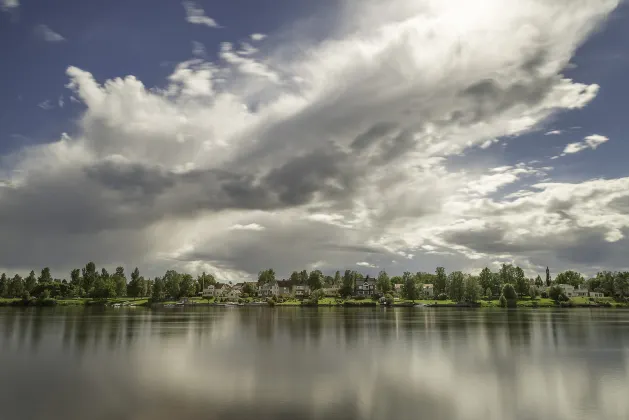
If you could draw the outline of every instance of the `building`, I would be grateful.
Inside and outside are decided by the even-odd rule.
[[[432,284],[423,284],[422,287],[422,293],[428,297],[434,297],[434,285]]]
[[[559,284],[558,287],[560,287],[565,295],[569,298],[578,297],[585,297],[600,298],[604,297],[604,294],[599,292],[591,292],[586,289],[576,288],[574,286],[566,284]]]
[[[280,290],[277,282],[273,282],[271,283],[267,283],[263,285],[259,288],[259,292],[258,292],[261,297],[264,297],[279,296],[280,292]]]
[[[362,281],[357,281],[355,288],[355,296],[370,296],[376,294],[376,279],[374,278],[367,277]]]
[[[287,296],[291,294],[291,284],[290,280],[281,280],[276,282],[279,289],[279,295],[282,296]]]
[[[326,296],[333,297],[338,296],[340,288],[336,285],[335,285],[325,288],[322,289],[325,295]]]
[[[397,295],[401,295],[402,293],[403,284],[397,283],[395,285],[394,283],[393,292]]]
[[[240,298],[242,293],[242,289],[235,286],[223,293],[222,292],[222,296],[224,296],[230,299],[236,299]]]
[[[293,285],[292,290],[292,294],[296,297],[301,297],[308,296],[310,293],[310,287],[307,285]]]
[[[227,288],[225,284],[219,283],[215,283],[217,284],[207,286],[203,291],[202,294],[203,299],[204,298],[217,297],[224,295],[222,294],[227,292]]]

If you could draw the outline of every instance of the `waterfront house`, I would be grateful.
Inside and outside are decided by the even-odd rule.
[[[370,296],[376,293],[376,278],[371,278],[367,276],[363,281],[357,281],[356,284],[354,294],[357,296]]]
[[[423,284],[422,287],[422,291],[425,296],[430,297],[434,297],[434,285],[432,284]]]
[[[310,293],[310,287],[307,285],[294,285],[292,288],[292,294],[296,297],[301,297],[308,296]]]
[[[334,297],[338,296],[339,292],[340,289],[338,285],[332,285],[334,286],[327,287],[322,289],[325,295],[326,296],[330,297]]]
[[[585,297],[600,298],[604,297],[604,294],[599,292],[591,292],[586,289],[582,289],[578,287],[575,288],[574,286],[567,284],[559,284],[558,286],[562,289],[563,293],[569,298],[578,297]]]
[[[278,282],[274,281],[276,282],[267,283],[263,285],[259,288],[259,296],[264,297],[279,296],[280,292],[278,284]]]
[[[402,294],[402,292],[403,284],[397,283],[395,285],[394,283],[393,292],[398,296]]]
[[[221,296],[225,293],[226,293],[228,288],[227,288],[225,284],[221,283],[215,283],[217,284],[207,286],[203,291],[202,293],[202,297],[204,298],[217,297]]]
[[[280,280],[276,282],[279,290],[278,292],[280,296],[287,296],[291,294],[291,281],[289,280]]]

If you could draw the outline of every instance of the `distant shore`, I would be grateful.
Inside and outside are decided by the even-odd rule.
[[[253,306],[296,307],[352,307],[356,308],[377,307],[418,307],[441,308],[500,308],[499,300],[481,300],[475,303],[459,303],[449,300],[441,301],[426,299],[410,301],[402,300],[397,300],[390,306],[371,299],[355,299],[323,298],[317,304],[304,300],[291,299],[281,302],[274,302],[270,305],[267,301],[251,298],[238,300],[231,302],[214,302],[213,299],[207,300],[196,297],[183,302],[179,301],[152,302],[146,298],[131,299],[127,298],[105,299],[98,300],[82,298],[68,299],[46,299],[42,300],[32,299],[27,301],[18,298],[12,299],[0,299],[0,307],[14,307],[95,306],[116,308],[133,307],[160,308],[195,307],[230,307]],[[567,302],[558,303],[550,299],[519,299],[515,304],[514,308],[629,308],[627,304],[615,302],[611,299],[606,299],[591,301],[586,298],[574,298]]]

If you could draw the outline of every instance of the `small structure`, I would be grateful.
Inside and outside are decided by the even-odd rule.
[[[434,295],[434,285],[432,284],[423,284],[422,287],[422,293],[428,297],[433,297]]]
[[[262,297],[279,296],[280,293],[278,284],[277,282],[273,282],[271,283],[267,283],[263,285],[259,288],[259,295]]]
[[[325,295],[326,296],[330,297],[334,297],[338,296],[339,292],[340,289],[338,285],[333,285],[329,287],[327,287],[322,289]]]
[[[357,296],[370,296],[376,293],[376,278],[370,278],[368,275],[362,282],[356,281],[355,294]]]
[[[397,295],[401,295],[403,286],[404,285],[400,283],[396,283],[395,285],[394,283],[393,292]]]
[[[291,281],[289,280],[280,280],[276,282],[279,289],[279,294],[280,296],[284,295],[287,296],[291,294]]]
[[[600,298],[604,297],[604,294],[599,292],[591,292],[586,289],[582,289],[578,287],[575,288],[574,286],[567,284],[559,284],[558,287],[560,287],[565,295],[569,298],[576,297],[585,297]]]
[[[310,293],[310,287],[307,285],[294,285],[292,288],[292,294],[296,297],[301,297],[308,296]]]
[[[225,284],[221,283],[215,283],[217,284],[207,286],[202,292],[202,297],[208,299],[212,297],[217,297],[221,296],[225,293],[226,293],[228,288],[227,288]]]

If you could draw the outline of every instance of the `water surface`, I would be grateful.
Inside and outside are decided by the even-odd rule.
[[[203,308],[153,311],[146,309],[45,308],[39,309],[0,308],[0,416],[3,420],[168,419],[327,419],[467,419],[474,420],[567,419],[629,420],[629,312],[614,310],[492,310],[352,308]]]

